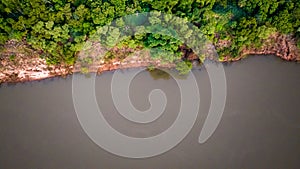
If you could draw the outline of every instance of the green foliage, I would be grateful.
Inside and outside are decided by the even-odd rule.
[[[300,50],[300,26],[299,29],[298,29],[296,34],[297,40],[297,46]]]
[[[166,35],[158,34],[148,34],[144,40],[144,46],[147,48],[151,49],[151,57],[157,59],[167,62],[173,62],[176,60],[180,59],[182,55],[178,50],[180,45],[183,43],[177,39],[174,38]]]
[[[100,42],[108,48],[117,47],[121,49],[124,47],[133,49],[138,48],[145,48],[150,49],[152,57],[167,62],[176,62],[183,57],[179,47],[186,44],[203,59],[205,54],[201,53],[205,37],[215,44],[222,40],[228,41],[231,45],[218,49],[221,58],[226,55],[237,57],[243,48],[249,46],[259,47],[263,39],[268,38],[272,33],[279,32],[285,34],[296,34],[299,47],[300,11],[300,4],[298,0],[283,1],[279,0],[242,0],[236,1],[220,0],[108,0],[21,0],[0,0],[0,45],[12,39],[25,40],[35,49],[42,52],[41,57],[45,58],[49,64],[59,64],[63,62],[69,64],[74,64],[78,52],[83,49],[85,43],[92,38]],[[200,32],[193,29],[188,23],[192,23],[199,28]],[[146,12],[151,11],[150,15],[133,13]],[[177,19],[171,15],[175,15],[183,19]],[[113,58],[116,52],[107,58]],[[127,15],[122,19],[117,19]]]
[[[153,71],[157,68],[153,65],[150,65],[147,67],[148,71]]]
[[[179,1],[180,0],[142,0],[143,4],[144,3],[150,4],[148,5],[152,7],[150,8],[160,11],[162,11],[170,13],[172,12],[172,10],[174,7]]]
[[[179,73],[181,75],[185,75],[189,73],[191,71],[192,67],[192,63],[188,61],[180,61],[182,62],[178,62],[176,65],[176,69]]]
[[[87,74],[89,73],[89,69],[86,67],[82,67],[80,71],[82,72],[80,73]]]
[[[14,61],[16,57],[16,56],[17,55],[13,54],[9,56],[9,60],[12,61]]]

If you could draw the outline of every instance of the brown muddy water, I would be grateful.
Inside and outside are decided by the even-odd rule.
[[[134,159],[119,157],[104,150],[95,144],[86,134],[79,123],[74,109],[72,97],[72,75],[65,79],[61,78],[56,78],[13,85],[1,85],[0,90],[0,169],[7,169],[103,169],[170,169],[229,168],[233,169],[248,168],[281,168],[296,169],[300,167],[300,65],[295,63],[285,62],[273,56],[253,56],[238,62],[224,65],[227,81],[227,99],[224,114],[218,127],[209,140],[203,144],[198,144],[198,138],[208,112],[210,104],[211,92],[209,78],[205,68],[193,71],[198,83],[201,99],[198,117],[194,126],[191,131],[183,141],[171,150],[158,156],[142,159]],[[145,110],[149,108],[148,95],[154,89],[160,89],[164,91],[168,102],[164,113],[160,118],[148,124],[140,124],[131,122],[123,118],[117,111],[113,103],[110,88],[113,72],[107,72],[96,78],[96,96],[105,118],[113,128],[126,135],[136,137],[148,137],[156,135],[167,129],[177,117],[180,103],[180,94],[176,81],[162,73],[151,73],[144,71],[136,76],[130,87],[130,98],[136,109]],[[127,71],[135,71],[131,70],[122,70],[125,77]]]

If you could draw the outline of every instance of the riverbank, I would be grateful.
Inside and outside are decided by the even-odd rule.
[[[40,58],[40,53],[29,48],[21,42],[9,41],[4,47],[1,53],[0,60],[0,83],[13,83],[40,80],[59,76],[63,76],[63,77],[76,72],[96,72],[100,74],[105,71],[110,71],[119,69],[123,69],[139,67],[156,67],[171,68],[175,67],[175,63],[163,63],[158,60],[152,59],[146,51],[135,51],[129,56],[122,60],[114,59],[107,61],[102,60],[90,65],[84,69],[80,65],[76,64],[73,66],[63,64],[54,66],[46,64],[46,59]],[[294,36],[274,34],[267,39],[262,47],[258,49],[254,48],[245,48],[241,53],[240,57],[236,58],[231,58],[230,56],[226,56],[222,59],[219,60],[222,62],[229,62],[241,60],[249,55],[274,55],[288,61],[300,61],[300,54],[299,50],[296,46],[296,40],[292,37]],[[196,61],[198,58],[194,53],[184,53],[186,58],[191,61]],[[215,46],[218,47],[225,42],[220,42]]]
[[[240,57],[234,58],[227,56],[226,55],[222,61],[226,62],[235,61],[241,60],[249,55],[274,55],[286,61],[294,61],[299,62],[300,60],[300,51],[298,47],[297,46],[297,41],[294,36],[290,35],[282,35],[278,33],[276,33],[271,35],[268,39],[264,40],[263,43],[262,47],[259,48],[251,47],[246,48],[241,51]],[[230,45],[230,41],[229,43],[224,41],[220,41],[215,45],[218,47],[225,47]]]

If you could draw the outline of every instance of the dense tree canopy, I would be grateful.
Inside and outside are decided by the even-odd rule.
[[[126,22],[130,22],[130,18],[125,20],[117,18],[131,14],[142,12],[156,11],[145,21],[152,27],[145,27],[138,24],[134,25],[139,33],[127,37],[117,44],[133,48],[139,47],[148,48],[155,48],[152,50],[152,57],[171,62],[181,59],[182,55],[179,48],[185,43],[165,33],[160,32],[154,33],[147,33],[146,29],[153,29],[158,25],[163,16],[162,13],[176,15],[197,26],[206,37],[214,43],[224,39],[232,45],[217,49],[220,55],[225,55],[229,54],[233,57],[238,56],[240,51],[245,47],[253,45],[259,47],[262,40],[268,38],[272,33],[277,32],[284,34],[294,34],[299,40],[300,32],[300,2],[296,0],[187,0],[73,0],[0,0],[0,44],[4,44],[8,40],[13,39],[20,40],[24,40],[35,49],[41,51],[41,56],[47,59],[48,63],[53,64],[64,62],[68,64],[73,64],[75,60],[77,52],[83,47],[83,44],[103,26],[108,25],[115,20],[115,28],[106,31],[105,41],[106,45],[112,46],[116,45],[116,41],[123,30],[119,30]],[[182,28],[181,33],[187,37],[191,35],[187,26]],[[144,23],[143,18],[138,18],[141,20],[135,20],[136,23]],[[180,64],[178,64],[180,68],[185,68]],[[168,15],[163,19],[168,20]]]

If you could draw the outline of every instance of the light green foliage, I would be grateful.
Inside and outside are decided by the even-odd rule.
[[[189,73],[192,68],[192,63],[188,61],[180,61],[182,62],[178,62],[176,65],[176,69],[179,73],[181,75],[185,75]]]
[[[163,11],[169,13],[171,13],[173,8],[174,8],[174,6],[180,1],[178,0],[142,0],[142,2],[147,3],[154,9],[159,11]]]
[[[105,42],[108,47],[112,47],[116,45],[120,36],[120,32],[118,28],[110,27],[110,29],[108,30]]]
[[[82,67],[80,71],[82,72],[80,73],[87,74],[89,73],[89,69],[86,67]]]

